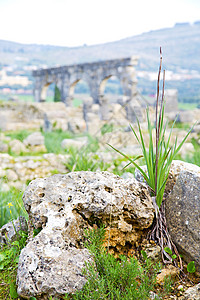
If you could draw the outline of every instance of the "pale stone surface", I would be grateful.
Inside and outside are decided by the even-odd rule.
[[[161,261],[161,247],[159,245],[148,243],[146,243],[143,248],[143,249],[146,253],[148,258],[149,258],[153,261],[156,262]]]
[[[6,175],[8,179],[7,185],[3,184],[4,190],[7,190],[9,186],[14,186],[18,188],[24,189],[27,182],[36,178],[49,176],[55,173],[66,173],[67,169],[65,165],[68,159],[69,159],[69,155],[64,155],[60,154],[58,155],[51,153],[38,156],[29,156],[13,157],[6,153],[0,153],[0,180],[3,180]]]
[[[173,241],[177,246],[179,250],[186,262],[195,261],[196,268],[200,269],[200,167],[199,169],[199,173],[184,171],[180,172],[175,185],[170,195],[166,199],[166,218],[169,231]]]
[[[164,284],[164,280],[170,276],[173,280],[174,279],[179,276],[180,270],[174,266],[170,264],[166,268],[162,269],[161,273],[158,274],[156,278],[157,285],[158,283],[159,285]]]
[[[15,139],[9,142],[9,144],[10,150],[16,154],[19,155],[22,153],[27,153],[28,151],[25,145],[20,141],[16,139]]]
[[[6,224],[0,228],[0,244],[6,244],[11,243],[19,238],[19,231],[23,231],[27,233],[28,229],[27,223],[25,217],[19,217],[18,219],[14,220],[13,221]]]
[[[7,144],[0,140],[0,152],[8,152],[8,144]]]
[[[198,124],[194,126],[194,131],[199,134],[200,132],[200,124]]]
[[[74,147],[79,149],[87,145],[88,141],[87,137],[80,137],[82,138],[70,139],[64,139],[61,143],[61,147],[65,149],[67,149],[71,147]]]
[[[195,118],[195,115],[193,111],[189,111],[189,110],[187,111],[180,111],[178,115],[178,122],[183,123],[190,123],[194,122]]]
[[[182,298],[180,299],[183,300],[200,300],[200,283],[196,285],[187,289],[184,294]]]
[[[182,161],[178,160],[174,160],[171,165],[170,172],[171,174],[177,178],[180,172],[185,171],[192,172],[190,173],[195,173],[199,174],[200,177],[200,167],[196,165]]]
[[[41,179],[37,179],[31,182],[24,193],[23,199],[25,207],[29,215],[29,224],[30,232],[35,228],[42,228],[42,231],[32,240],[27,244],[20,256],[17,280],[18,286],[18,293],[22,296],[27,298],[31,295],[38,296],[42,294],[54,295],[59,295],[67,292],[71,293],[77,288],[81,288],[85,282],[84,278],[81,274],[81,270],[84,265],[84,260],[88,261],[90,257],[87,250],[83,247],[84,235],[84,229],[89,228],[95,224],[105,224],[106,228],[106,238],[109,239],[109,245],[115,253],[121,253],[125,250],[130,249],[130,244],[133,250],[136,244],[141,241],[142,236],[146,233],[145,229],[151,226],[154,216],[154,208],[146,187],[139,183],[134,178],[126,180],[107,172],[74,172],[64,175],[55,175],[48,178]]]
[[[42,132],[35,132],[31,134],[25,139],[24,139],[23,143],[27,146],[31,146],[44,145],[44,136],[40,133]]]
[[[7,178],[7,180],[13,182],[13,181],[17,181],[19,177],[18,176],[15,171],[14,171],[11,169],[7,169],[5,173],[5,175]]]
[[[24,298],[28,299],[32,296],[36,296],[39,299],[49,299],[50,296],[58,295],[68,293],[74,293],[77,289],[81,289],[87,281],[82,274],[82,270],[86,262],[92,261],[92,257],[87,249],[77,249],[76,247],[72,247],[66,244],[62,236],[61,231],[57,230],[55,234],[53,232],[50,234],[41,231],[21,252],[19,260],[17,278],[18,294]]]
[[[72,118],[68,121],[67,125],[68,123],[68,127],[67,129],[73,133],[75,134],[78,133],[85,132],[86,130],[86,123],[84,119],[83,118],[79,119],[81,118]]]

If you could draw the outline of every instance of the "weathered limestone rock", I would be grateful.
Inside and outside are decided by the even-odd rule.
[[[152,261],[156,262],[161,261],[162,258],[161,253],[161,247],[155,243],[154,244],[152,240],[150,244],[147,240],[144,240],[142,244],[142,249],[146,252],[148,259],[149,257]]]
[[[12,140],[9,143],[10,150],[16,154],[19,155],[22,153],[24,153],[28,152],[28,150],[24,144],[20,141],[16,139]]]
[[[198,133],[199,135],[200,133],[200,124],[198,124],[194,126],[194,132]]]
[[[197,174],[200,176],[200,167],[196,165],[182,161],[178,160],[173,160],[171,166],[169,176],[172,176],[176,181],[178,177],[181,171],[186,171]],[[142,175],[138,169],[136,169],[135,172],[135,177],[139,182],[143,182],[144,180]],[[147,169],[145,165],[141,167],[146,173],[147,171]]]
[[[200,174],[186,171],[180,172],[175,185],[171,193],[166,200],[166,218],[169,231],[171,235],[172,239],[177,246],[179,250],[186,262],[193,261],[194,259],[196,267],[200,268]]]
[[[15,171],[12,170],[12,169],[8,169],[5,171],[5,175],[8,181],[12,181],[13,182],[18,180],[19,178]]]
[[[184,294],[182,298],[181,296],[181,300],[200,300],[200,283],[196,285],[187,289]]]
[[[192,164],[181,161],[173,161],[170,170],[169,179],[166,186],[166,190],[167,194],[171,192],[166,201],[166,215],[167,223],[172,239],[177,246],[179,250],[183,255],[185,261],[188,262],[194,260],[198,270],[200,266],[200,193],[200,167]],[[135,176],[139,182],[143,182],[143,177],[140,172],[136,169]],[[143,170],[146,171],[146,166],[142,166]]]
[[[44,136],[40,133],[42,132],[35,132],[31,134],[25,139],[24,139],[23,143],[28,146],[31,146],[44,145]]]
[[[8,145],[0,140],[0,152],[8,152]]]
[[[57,155],[52,153],[47,153],[43,155],[37,156],[29,156],[13,157],[6,153],[0,153],[0,180],[4,181],[5,175],[8,180],[5,185],[3,182],[1,186],[4,190],[9,190],[9,186],[13,186],[21,189],[25,189],[26,183],[36,178],[41,177],[51,176],[52,174],[59,173],[67,173],[66,163],[69,158],[69,155],[65,155],[61,154]]]
[[[95,224],[105,224],[106,228],[106,236],[109,237],[109,244],[111,251],[116,254],[125,251],[131,253],[134,249],[136,243],[140,242],[146,231],[145,229],[151,226],[154,216],[154,208],[146,187],[133,178],[126,180],[107,172],[74,172],[64,175],[55,175],[48,178],[41,179],[37,179],[31,182],[24,193],[23,199],[25,207],[29,215],[30,225],[30,233],[35,228],[42,228],[41,232],[33,239],[26,246],[21,253],[19,261],[17,280],[18,288],[18,293],[23,297],[27,298],[31,296],[36,296],[38,300],[43,295],[57,295],[74,292],[78,288],[82,288],[85,283],[85,279],[81,272],[84,262],[90,260],[91,257],[83,245],[84,237],[84,229],[89,228]]]
[[[181,123],[190,123],[194,122],[195,118],[195,115],[193,111],[180,111],[178,115],[178,119],[177,121]]]
[[[164,284],[164,280],[167,278],[172,277],[170,278],[175,279],[176,276],[177,278],[180,272],[180,270],[174,266],[170,264],[166,268],[162,269],[161,273],[158,274],[156,278],[156,280],[157,284],[162,285],[160,284]]]
[[[27,232],[28,230],[27,222],[26,221],[25,217],[19,217],[18,219],[8,223],[4,225],[0,228],[0,245],[3,244],[8,244],[8,242],[11,243],[14,241],[18,239],[19,231],[23,231]]]
[[[61,233],[50,234],[42,232],[37,235],[33,241],[29,242],[27,246],[21,251],[18,268],[17,281],[18,289],[17,291],[19,295],[23,296],[23,298],[28,299],[33,295],[37,297],[37,299],[49,299],[50,295],[56,295],[75,292],[77,289],[81,289],[87,281],[82,274],[82,270],[85,265],[85,261],[92,261],[92,257],[87,249],[79,249],[66,245]]]
[[[87,145],[88,141],[87,137],[79,137],[81,138],[73,139],[64,139],[61,143],[61,147],[65,149],[72,147],[78,148],[78,149],[82,148],[82,147]]]
[[[83,118],[79,119],[81,118],[71,118],[68,122],[68,127],[67,129],[71,132],[75,134],[78,133],[85,132],[86,130],[86,123],[84,119]]]

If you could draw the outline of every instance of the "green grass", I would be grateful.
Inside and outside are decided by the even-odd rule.
[[[2,246],[0,249],[0,283],[1,281],[0,288],[0,299],[19,299],[19,297],[17,293],[16,281],[17,271],[19,256],[21,251],[25,246],[27,238],[27,233],[23,232],[19,232],[19,239],[7,245]]]
[[[0,189],[0,227],[9,222],[12,220],[16,219],[20,216],[25,216],[26,218],[28,217],[23,204],[22,197],[22,192],[16,189],[12,188],[8,191],[2,191],[1,186]]]
[[[57,154],[64,153],[64,151],[62,147],[61,148],[61,143],[63,140],[68,138],[72,138],[74,136],[69,132],[65,132],[60,129],[56,129],[51,132],[43,132],[42,134],[44,135],[45,141],[45,145],[48,153],[53,153]]]
[[[192,157],[188,155],[186,157],[184,160],[185,161],[196,165],[200,167],[200,146],[196,140],[194,139],[192,139],[192,143],[194,147],[194,151],[195,150],[193,155]]]
[[[29,135],[34,132],[31,130],[16,130],[18,131],[7,132],[4,134],[12,139],[17,139],[21,141],[22,143],[24,139],[28,137],[28,135]]]
[[[73,105],[74,107],[78,107],[83,104],[83,100],[76,98],[74,98],[73,101]]]
[[[183,103],[179,102],[178,105],[178,109],[185,110],[192,110],[196,108],[197,108],[198,104],[199,103]]]
[[[177,122],[174,124],[171,120],[168,124],[168,127],[171,128],[172,128],[173,125],[173,128],[181,129],[186,130],[186,131],[190,129],[191,125],[187,123],[183,123]]]
[[[19,100],[27,102],[34,102],[34,98],[33,95],[17,95],[17,98],[19,98]]]
[[[79,171],[92,171],[94,172],[98,170],[102,171],[106,171],[110,166],[111,164],[106,163],[102,160],[99,157],[99,156],[91,152],[90,152],[86,149],[85,148],[78,150],[74,148],[69,148],[67,152],[70,156],[69,160],[65,164],[67,168],[70,172]]]

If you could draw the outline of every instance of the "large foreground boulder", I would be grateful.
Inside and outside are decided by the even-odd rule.
[[[200,168],[198,173],[186,171],[181,171],[178,176],[176,183],[171,193],[166,200],[166,218],[169,231],[172,239],[177,246],[179,250],[186,262],[195,261],[196,266],[200,271]]]
[[[35,229],[41,228],[40,233],[29,241],[27,245],[20,254],[17,278],[18,292],[20,296],[27,298],[34,296],[38,299],[49,299],[50,295],[57,297],[58,296],[67,293],[73,293],[84,286],[86,280],[82,274],[82,269],[85,263],[92,260],[90,253],[84,247],[84,229],[90,228],[95,224],[99,226],[104,223],[109,241],[110,248],[115,255],[126,252],[132,253],[146,233],[146,229],[151,226],[154,216],[154,208],[146,186],[134,179],[123,179],[107,172],[74,172],[64,175],[55,175],[48,178],[41,179],[37,179],[31,182],[24,193],[23,199],[25,207],[29,215],[29,234]]]

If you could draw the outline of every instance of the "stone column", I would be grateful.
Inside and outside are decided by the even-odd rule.
[[[127,66],[123,68],[123,70],[120,75],[120,81],[123,89],[124,95],[130,97],[130,99],[132,99],[136,97],[137,93],[137,82],[135,70],[132,66]]]
[[[109,99],[104,96],[106,95],[101,95],[99,96],[100,100],[99,102],[100,108],[100,116],[101,120],[108,120],[110,116],[109,104],[108,100]]]
[[[126,116],[128,120],[132,123],[135,123],[137,120],[138,118],[139,122],[143,122],[143,111],[141,106],[137,100],[135,98],[134,100],[127,103],[126,108]]]
[[[89,112],[90,114],[92,110],[93,100],[91,97],[87,97],[89,98],[84,99],[83,104],[83,117],[86,123],[86,129],[88,132],[88,122],[90,121],[89,118]]]
[[[61,93],[61,101],[65,103],[68,107],[70,105],[68,105],[69,103],[68,99],[69,95],[69,84],[68,84],[66,79],[65,76],[63,76],[59,79],[58,83],[58,87]]]
[[[98,78],[91,78],[89,82],[88,83],[90,90],[90,95],[93,99],[93,103],[98,104],[99,104],[99,85],[97,79]]]
[[[35,77],[34,87],[33,92],[35,102],[40,102],[41,100],[42,86],[40,77]]]

